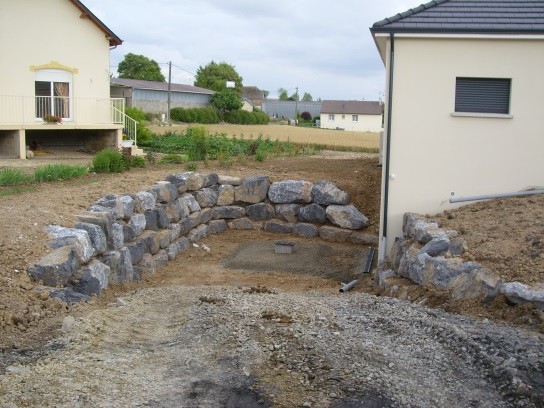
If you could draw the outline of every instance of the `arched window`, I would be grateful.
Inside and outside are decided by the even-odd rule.
[[[72,77],[72,73],[67,71],[56,69],[39,69],[35,73],[36,119],[42,118],[46,115],[60,116],[65,121],[71,119],[71,111]]]

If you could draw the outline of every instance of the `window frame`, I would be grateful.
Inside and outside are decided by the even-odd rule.
[[[335,120],[335,114],[329,114],[328,117],[328,121],[330,122],[334,122]]]
[[[352,117],[352,123],[358,123],[358,116],[360,115],[356,114],[353,114]]]
[[[462,76],[455,79],[454,111],[451,116],[487,117],[508,118],[512,118],[511,109],[512,85],[512,78],[484,77],[472,77]]]

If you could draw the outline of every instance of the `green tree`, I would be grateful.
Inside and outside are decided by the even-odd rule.
[[[302,101],[306,102],[310,102],[313,101],[312,95],[309,93],[305,92],[302,98]]]
[[[119,77],[123,78],[154,81],[161,82],[165,82],[165,78],[161,71],[157,62],[144,56],[131,53],[127,53],[118,66]]]
[[[263,91],[263,95],[265,99],[269,96],[270,92],[267,90],[263,90],[262,93]]]
[[[233,89],[241,101],[243,84],[243,78],[239,75],[234,66],[224,62],[217,63],[212,60],[208,65],[199,67],[196,74],[194,85],[200,87],[212,90],[218,92],[220,92],[226,89]],[[227,81],[234,82],[234,88],[227,88]]]
[[[297,101],[299,100],[299,96],[297,92],[293,93],[288,99],[288,100],[293,101]]]
[[[239,109],[243,106],[241,99],[238,95],[234,89],[227,88],[215,93],[211,98],[210,104],[214,107],[222,114],[235,110]]]
[[[285,101],[289,99],[288,93],[286,89],[282,88],[279,88],[278,90],[278,94],[279,100]]]

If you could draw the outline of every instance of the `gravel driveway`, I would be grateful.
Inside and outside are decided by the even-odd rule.
[[[517,407],[542,407],[544,399],[544,345],[537,337],[486,321],[479,322],[390,298],[378,297],[362,293],[335,294],[319,292],[283,292],[258,288],[197,287],[170,286],[138,290],[118,298],[115,302],[80,319],[66,318],[64,324],[65,334],[49,346],[47,354],[33,363],[11,365],[0,381],[0,405],[4,407],[129,407]]]

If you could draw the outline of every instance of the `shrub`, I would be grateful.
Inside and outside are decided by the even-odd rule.
[[[118,173],[122,172],[125,168],[123,161],[126,160],[120,152],[114,149],[105,149],[95,155],[92,162],[93,167],[93,171],[100,173]]]
[[[86,166],[71,165],[59,164],[51,164],[36,168],[34,172],[34,180],[38,182],[49,181],[65,180],[85,176],[88,172],[88,167]]]
[[[32,182],[32,177],[26,174],[19,170],[7,167],[0,170],[0,186],[11,186]]]
[[[205,128],[201,126],[196,126],[187,129],[186,137],[190,139],[190,143],[188,151],[188,156],[190,160],[206,160],[208,155],[209,147],[209,142],[207,132]]]
[[[310,113],[306,111],[305,111],[301,113],[301,118],[306,121],[311,121],[312,117]]]
[[[195,171],[197,170],[197,166],[196,163],[188,163],[185,165],[185,169],[188,171]]]
[[[250,112],[243,110],[236,110],[228,112],[224,116],[224,120],[229,123],[236,124],[268,124],[269,119],[267,114],[261,111],[256,111]]]
[[[162,164],[179,164],[187,162],[188,159],[186,155],[172,154],[167,154],[160,159],[159,163]]]
[[[142,110],[138,108],[134,107],[125,107],[125,114],[133,119],[137,121],[137,143],[144,145],[153,137],[153,133],[142,123],[147,120],[147,114]]]
[[[219,116],[216,110],[212,108],[191,108],[187,109],[179,107],[171,109],[170,114],[171,119],[181,122],[189,123],[212,124],[219,122]]]

